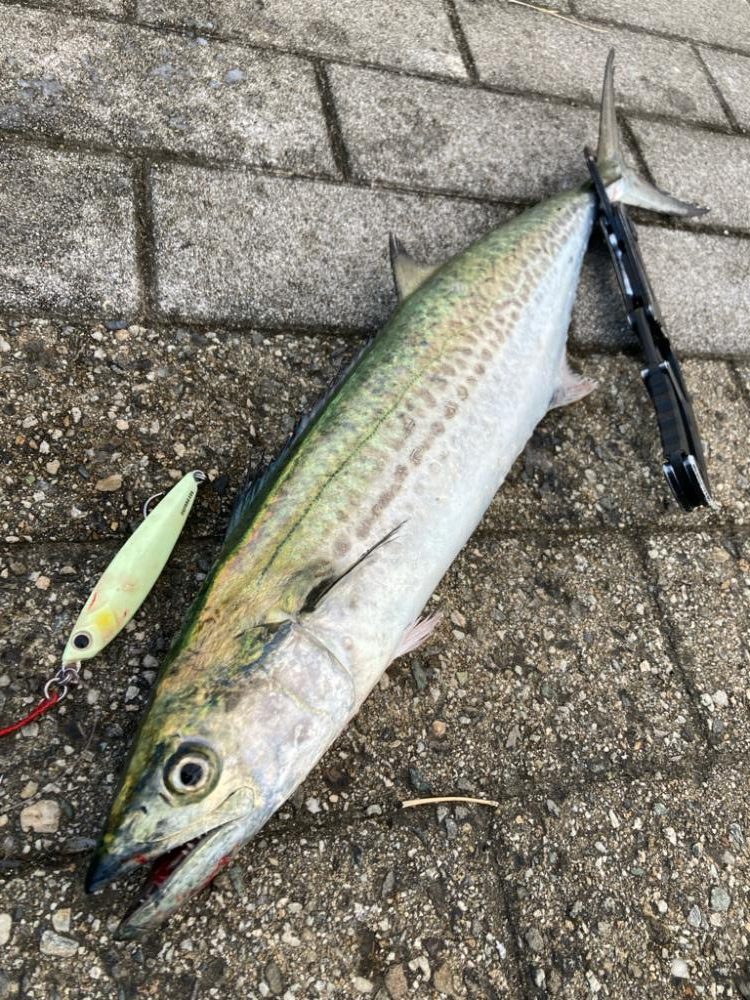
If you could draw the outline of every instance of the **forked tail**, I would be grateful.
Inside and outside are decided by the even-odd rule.
[[[686,216],[703,214],[709,210],[680,200],[662,191],[646,180],[636,175],[626,163],[621,149],[616,117],[614,90],[614,50],[610,49],[607,61],[602,95],[597,164],[605,182],[610,200],[667,214]]]

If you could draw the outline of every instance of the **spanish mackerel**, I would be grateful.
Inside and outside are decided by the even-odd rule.
[[[588,185],[558,195],[517,216],[441,266],[424,269],[396,250],[394,271],[402,300],[392,318],[265,474],[240,495],[222,550],[163,666],[87,880],[89,891],[140,865],[157,862],[146,895],[121,923],[119,936],[134,937],[153,929],[210,880],[292,793],[347,724],[390,663],[425,640],[435,622],[418,618],[430,595],[475,528],[514,461],[548,409],[582,398],[594,384],[570,372],[565,355],[567,332],[582,260],[593,225],[595,202]],[[635,177],[626,166],[618,143],[610,53],[604,84],[597,160],[612,200],[685,216],[699,211]]]

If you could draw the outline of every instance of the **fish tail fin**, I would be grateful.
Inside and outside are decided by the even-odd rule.
[[[670,215],[689,216],[706,214],[708,209],[677,199],[634,173],[625,161],[620,143],[616,116],[614,90],[614,49],[611,49],[607,58],[602,94],[597,164],[607,188],[607,192],[611,201],[639,207]]]

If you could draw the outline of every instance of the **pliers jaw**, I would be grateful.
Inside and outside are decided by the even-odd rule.
[[[687,512],[701,506],[714,506],[703,450],[690,398],[679,363],[666,336],[660,310],[647,275],[638,243],[637,233],[624,205],[612,204],[592,153],[587,147],[584,153],[592,181],[597,204],[598,220],[611,256],[630,326],[640,342],[646,363],[641,373],[644,383],[654,405],[664,457],[663,472],[678,504]]]

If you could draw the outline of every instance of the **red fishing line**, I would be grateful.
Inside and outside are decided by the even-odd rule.
[[[61,694],[57,691],[53,691],[49,697],[45,697],[27,716],[12,724],[0,729],[0,738],[17,731],[34,721],[50,709],[61,700]]]

